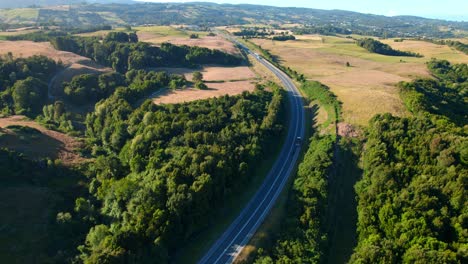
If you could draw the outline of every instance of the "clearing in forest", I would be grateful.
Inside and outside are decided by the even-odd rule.
[[[171,74],[177,74],[184,75],[188,81],[192,79],[193,72],[200,71],[203,75],[203,79],[208,82],[227,81],[233,81],[248,80],[252,79],[256,77],[255,73],[247,66],[230,67],[212,66],[206,66],[200,69],[180,68],[171,68],[167,67],[163,68],[154,68],[155,71],[165,71]]]
[[[192,101],[206,99],[226,95],[236,95],[240,94],[245,91],[253,91],[255,88],[255,82],[251,81],[237,81],[235,82],[213,83],[205,83],[209,87],[204,90],[194,89],[196,88],[191,88],[172,90],[165,90],[158,94],[158,96],[153,99],[153,102],[157,104],[170,104],[188,102]]]
[[[170,90],[164,90],[154,95],[153,102],[157,104],[169,104],[186,102],[222,96],[226,94],[231,95],[237,95],[245,91],[253,91],[257,80],[257,76],[248,66],[230,67],[207,66],[200,69],[178,68],[155,68],[154,71],[165,71],[171,74],[179,74],[184,75],[189,82],[192,78],[193,72],[199,71],[203,74],[203,78],[208,88],[209,89],[201,90],[190,87],[184,89]]]

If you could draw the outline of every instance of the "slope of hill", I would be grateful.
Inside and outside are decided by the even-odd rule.
[[[37,8],[39,11],[35,20],[36,23],[48,23],[52,22],[62,25],[76,26],[106,24],[129,24],[133,25],[150,24],[166,25],[171,24],[183,24],[217,26],[227,25],[264,24],[272,25],[289,24],[300,24],[306,27],[314,27],[327,26],[338,27],[351,33],[359,32],[363,34],[381,36],[408,36],[452,37],[458,34],[468,31],[468,22],[456,22],[408,16],[390,17],[338,10],[323,10],[304,8],[286,8],[245,4],[239,5],[204,3],[143,3],[130,6],[123,4],[97,4],[75,5],[68,8]],[[29,23],[19,16],[16,20],[9,19],[9,23]],[[0,22],[6,23],[5,17],[0,9]],[[105,0],[109,2],[116,2],[116,0]]]

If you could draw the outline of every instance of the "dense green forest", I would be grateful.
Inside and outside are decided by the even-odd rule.
[[[409,110],[414,113],[427,112],[448,117],[451,121],[461,126],[466,125],[468,118],[468,113],[466,93],[468,88],[468,64],[458,64],[452,65],[447,61],[431,60],[428,64],[428,68],[437,79],[420,79],[410,83],[401,83],[400,87],[403,101]]]
[[[256,264],[289,263],[319,263],[324,262],[327,242],[326,224],[328,187],[328,174],[332,164],[333,154],[334,136],[315,136],[311,138],[308,150],[299,166],[298,172],[292,188],[289,194],[287,212],[281,226],[281,231],[272,248],[267,250],[262,249],[258,251],[258,256],[255,262]]]
[[[6,41],[7,40],[13,41],[24,40],[30,40],[36,42],[44,42],[48,41],[52,38],[59,36],[65,36],[68,34],[64,32],[66,31],[56,30],[40,30],[40,31],[22,34],[17,35],[5,36]]]
[[[381,42],[380,41],[369,38],[364,38],[366,39],[360,39],[356,42],[358,46],[362,47],[371,52],[383,55],[392,56],[397,56],[418,57],[424,57],[420,54],[411,52],[395,50],[388,45]]]
[[[48,82],[55,72],[63,66],[44,56],[35,56],[28,58],[14,58],[10,53],[0,58],[0,108],[3,115],[18,114],[23,114],[31,116],[35,116],[41,112],[43,106],[47,103],[48,97]]]
[[[134,108],[141,95],[172,82],[186,83],[182,77],[141,70],[130,70],[124,75],[117,73],[109,73],[98,75],[80,75],[64,85],[64,101],[59,100],[47,105],[47,85],[38,93],[45,101],[35,100],[26,102],[20,106],[35,110],[32,116],[38,116],[38,120],[61,130],[72,129],[66,117],[70,115],[66,108],[67,103],[77,104],[90,100],[99,101],[85,120],[86,130],[85,134],[86,146],[81,152],[94,161],[78,170],[59,166],[55,174],[54,161],[39,161],[19,157],[16,153],[0,150],[2,182],[26,182],[46,188],[65,172],[75,175],[72,182],[60,180],[61,187],[55,195],[61,202],[51,207],[47,227],[54,231],[37,252],[41,256],[31,257],[35,261],[101,263],[152,263],[156,258],[162,263],[168,262],[180,245],[209,226],[211,222],[210,214],[222,206],[225,199],[234,195],[250,181],[259,159],[271,154],[272,142],[277,142],[284,131],[285,92],[275,86],[267,91],[260,85],[254,93],[246,92],[238,96],[228,96],[182,104],[158,106],[148,101]],[[51,76],[52,66],[45,64],[41,56],[25,59],[4,58],[2,85],[12,90],[10,110],[15,112],[15,89],[21,86],[41,85]],[[89,192],[61,192],[76,187],[76,177],[81,178],[80,186],[86,186]],[[29,68],[35,69],[28,77],[18,74],[16,79],[10,78],[14,72]],[[40,133],[19,127],[29,133]],[[42,62],[41,67],[34,66],[37,61]],[[33,91],[26,94],[37,94]]]
[[[79,105],[92,103],[93,104],[102,99],[104,99],[115,93],[119,94],[129,102],[134,103],[138,100],[156,91],[161,88],[168,87],[174,89],[183,87],[188,83],[183,75],[169,74],[165,72],[160,72],[141,70],[132,70],[127,71],[125,75],[115,72],[100,74],[84,74],[73,77],[71,81],[63,83],[63,94],[66,101],[72,104]]]
[[[466,129],[467,113],[466,89],[468,73],[466,64],[452,65],[445,61],[430,61],[428,66],[438,80],[417,80],[411,83],[401,83],[401,95],[405,103],[414,116],[407,118],[394,117],[389,114],[378,115],[371,120],[363,160],[364,176],[355,187],[358,197],[358,224],[359,242],[351,259],[351,263],[463,263],[467,261],[466,244],[468,240],[466,217],[468,213],[467,190],[468,160],[468,149]]]
[[[284,129],[282,125],[284,97],[282,90],[276,89],[272,92],[259,90],[234,97],[225,96],[218,98],[177,105],[157,106],[148,101],[134,111],[128,102],[117,94],[97,104],[96,111],[87,117],[87,137],[96,161],[92,168],[89,190],[98,202],[103,221],[98,222],[89,232],[84,245],[80,247],[81,259],[86,263],[112,263],[117,262],[150,263],[156,259],[161,263],[167,263],[176,250],[188,238],[210,225],[210,212],[222,206],[225,198],[234,194],[247,182],[260,158],[268,155],[269,143],[276,141]]]
[[[217,50],[213,50],[195,46],[191,47],[187,46],[178,46],[168,43],[164,43],[159,47],[150,46],[150,44],[139,42],[136,34],[132,33],[128,34],[123,32],[112,32],[102,41],[98,38],[89,37],[89,38],[82,37],[62,36],[50,39],[52,44],[57,50],[69,51],[92,59],[100,64],[111,67],[118,72],[123,73],[133,69],[142,69],[169,66],[174,67],[178,66],[183,67],[196,67],[205,64],[238,65],[242,62],[242,58]]]

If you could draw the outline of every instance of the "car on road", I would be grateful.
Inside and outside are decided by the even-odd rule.
[[[302,143],[302,138],[301,137],[297,137],[295,143],[296,146],[300,146]]]

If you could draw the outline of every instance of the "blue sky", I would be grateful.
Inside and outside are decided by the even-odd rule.
[[[380,0],[316,0],[229,0],[205,0],[202,2],[231,3],[235,4],[242,3],[281,6],[304,7],[323,9],[334,9],[349,10],[353,11],[391,16],[400,15],[413,15],[426,17],[468,21],[468,0]],[[156,2],[194,2],[187,0],[139,0],[137,1]]]

